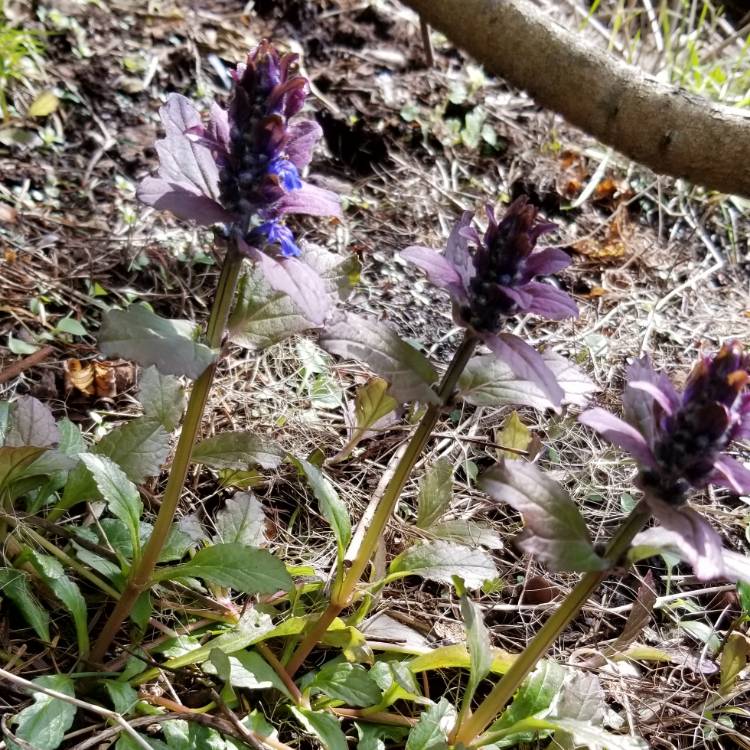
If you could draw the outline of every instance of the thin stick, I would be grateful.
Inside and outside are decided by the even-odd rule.
[[[0,384],[4,383],[13,379],[26,370],[31,368],[39,364],[46,359],[54,350],[54,346],[48,345],[43,347],[39,350],[11,364],[0,372]]]
[[[430,33],[430,28],[426,21],[420,16],[420,29],[425,56],[425,60],[428,67],[433,68],[435,65],[434,53]]]
[[[119,713],[89,703],[49,688],[43,687],[0,668],[0,677],[6,681],[24,688],[34,693],[41,693],[96,714],[106,719],[113,721],[118,724],[122,731],[127,733],[136,745],[146,750],[152,750],[151,746],[137,733]]]

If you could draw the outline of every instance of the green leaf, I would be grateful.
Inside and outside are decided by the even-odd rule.
[[[6,434],[4,445],[10,447],[32,446],[46,448],[58,444],[60,436],[54,417],[48,407],[32,396],[22,396],[10,406],[9,428]]]
[[[77,336],[86,336],[88,333],[85,327],[77,320],[69,316],[59,320],[54,329],[59,332]]]
[[[153,605],[151,597],[151,591],[147,589],[139,594],[129,614],[129,619],[135,624],[139,631],[144,632],[151,616],[153,612]]]
[[[447,750],[448,744],[448,735],[452,731],[456,718],[456,712],[454,708],[445,698],[441,698],[439,702],[431,706],[422,713],[417,723],[410,732],[405,746],[406,750]]]
[[[502,429],[496,435],[496,443],[510,450],[499,449],[499,455],[512,459],[518,458],[518,451],[525,452],[527,449],[532,439],[531,431],[522,423],[517,412],[513,411],[506,419]]]
[[[29,446],[15,447],[4,446],[0,448],[0,490],[7,488],[14,482],[21,478],[29,467],[45,452],[45,448]]]
[[[437,373],[424,355],[403,340],[390,328],[374,320],[346,313],[326,327],[320,338],[320,345],[332,354],[364,362],[378,375],[386,379],[390,385],[390,394],[402,404],[415,400],[431,403],[437,403],[437,396],[431,386],[437,380]]]
[[[333,530],[337,543],[339,565],[343,560],[344,554],[351,539],[352,529],[347,507],[338,494],[330,480],[325,476],[321,470],[306,460],[291,458],[292,462],[305,476],[317,500],[322,514]]]
[[[319,690],[334,700],[341,701],[350,706],[361,707],[373,706],[379,703],[382,697],[381,689],[375,681],[361,665],[344,662],[333,662],[320,669],[308,687],[312,690]]]
[[[160,581],[180,577],[194,577],[220,586],[229,587],[246,594],[271,594],[280,591],[289,591],[293,583],[282,562],[265,550],[252,548],[239,543],[224,543],[201,549],[188,563],[156,570],[155,580]]]
[[[435,537],[452,541],[470,547],[482,546],[492,550],[502,549],[504,545],[497,532],[488,525],[484,525],[470,520],[454,519],[430,525],[428,531]]]
[[[459,379],[459,396],[469,403],[478,406],[493,406],[510,405],[529,406],[541,410],[554,407],[537,383],[518,378],[507,364],[498,359],[495,355],[484,355],[472,358]],[[576,367],[558,354],[546,350],[542,355],[544,362],[554,373],[564,393],[563,402],[584,406],[590,394],[598,389],[592,381]]]
[[[596,571],[608,568],[610,564],[597,554],[592,543],[584,520],[576,505],[562,487],[532,464],[506,460],[501,464],[497,464],[480,477],[479,486],[495,500],[509,504],[523,515],[526,528],[518,544],[520,548],[544,562],[553,570],[578,571]]]
[[[503,713],[501,717],[488,729],[490,733],[510,728],[522,720],[535,715],[550,708],[562,689],[566,673],[565,668],[550,660],[542,660],[520,687],[511,704]],[[536,732],[527,730],[526,732],[510,733],[494,743],[498,747],[513,747],[522,742],[533,742]]]
[[[317,712],[307,709],[291,706],[291,711],[302,726],[319,740],[323,750],[348,750],[348,742],[339,722],[332,714],[324,712]]]
[[[274,292],[268,285],[260,269],[255,269],[241,279],[238,289],[238,299],[228,323],[230,339],[233,343],[255,351],[263,349],[294,334],[302,332],[314,326],[299,311],[290,297],[285,294]],[[328,251],[323,248],[311,247],[304,252],[303,259],[323,280],[330,295],[343,297],[347,295],[358,277],[359,265],[355,255],[345,257]]]
[[[192,452],[192,460],[215,469],[246,469],[254,464],[266,469],[272,469],[278,466],[286,455],[285,451],[274,442],[253,432],[247,431],[237,431],[220,433],[199,443]]]
[[[453,495],[453,465],[447,458],[441,457],[428,469],[424,477],[418,498],[418,506],[416,524],[419,528],[428,529],[449,509]]]
[[[392,561],[390,567],[390,574],[415,575],[444,584],[452,584],[454,575],[462,578],[469,589],[480,589],[484,582],[497,578],[498,572],[492,559],[483,549],[473,549],[449,542],[438,540],[415,545],[403,552]]]
[[[39,345],[29,343],[21,339],[14,338],[11,333],[8,336],[8,349],[14,354],[24,356],[32,354],[39,350]],[[0,142],[4,142],[3,137],[3,130],[0,130]]]
[[[33,566],[44,582],[70,613],[74,622],[80,656],[85,659],[89,651],[89,643],[87,613],[87,604],[77,584],[67,576],[61,563],[52,557],[30,549],[24,553],[24,557],[28,556]]]
[[[472,699],[477,688],[481,682],[490,672],[493,659],[491,642],[489,632],[484,623],[480,606],[469,599],[466,595],[462,595],[460,601],[460,607],[466,631],[468,649],[470,657],[470,677],[463,696],[463,703],[464,709],[470,707]]]
[[[543,723],[559,732],[563,732],[571,737],[570,747],[585,747],[591,750],[648,750],[649,746],[642,738],[636,736],[615,734],[588,721],[566,718],[545,719]]]
[[[93,449],[96,454],[108,457],[123,470],[129,479],[136,484],[141,484],[149,477],[157,476],[169,453],[169,436],[160,422],[155,419],[139,417],[116,427],[103,437]]]
[[[181,420],[185,404],[185,390],[178,378],[172,375],[163,375],[153,366],[144,370],[141,376],[138,398],[143,407],[145,416],[155,419],[169,432],[175,430]]]
[[[372,724],[361,722],[355,722],[358,733],[359,740],[357,746],[357,750],[386,750],[386,743],[382,740],[389,740],[392,746],[394,742],[396,746],[402,746],[409,729],[405,727],[391,726]]]
[[[215,522],[216,532],[215,541],[228,543],[235,542],[254,547],[259,547],[265,544],[266,540],[265,526],[266,520],[262,505],[253,493],[240,492],[228,499],[223,509],[218,512]]]
[[[34,703],[21,711],[16,718],[18,726],[14,733],[19,739],[26,740],[37,750],[55,750],[62,742],[65,734],[72,726],[77,709],[74,705],[57,698],[53,698],[43,693],[34,693]],[[74,688],[72,679],[63,675],[48,675],[33,679],[34,684],[74,698]]]
[[[128,682],[107,680],[105,683],[105,687],[116,712],[122,716],[127,716],[133,709],[139,700],[138,691],[131,686]]]
[[[259,653],[255,651],[239,651],[228,657],[219,649],[213,648],[211,661],[203,663],[202,670],[209,674],[217,674],[221,679],[226,681],[227,677],[220,674],[219,665],[213,660],[216,653],[224,654],[227,660],[228,672],[228,680],[233,687],[254,690],[273,688],[289,697],[288,689],[278,675]]]
[[[196,380],[216,359],[218,354],[208,347],[194,340],[196,326],[189,321],[164,319],[156,315],[143,305],[133,304],[125,310],[111,310],[105,313],[99,336],[99,347],[105,355],[133,360],[145,367],[153,365],[166,374],[183,375]]]
[[[348,412],[346,416],[354,423],[350,425],[350,435],[346,446],[339,455],[340,459],[346,458],[361,440],[367,437],[380,426],[380,422],[387,422],[385,418],[398,408],[398,402],[387,393],[389,385],[387,381],[378,377],[373,377],[368,382],[358,389],[355,399],[353,420]]]
[[[49,629],[50,616],[31,591],[26,574],[13,568],[4,567],[0,569],[0,595],[12,601],[19,610],[28,624],[32,627],[40,639],[47,643],[51,641]]]
[[[729,635],[722,651],[720,666],[721,680],[719,691],[722,696],[729,696],[734,688],[740,672],[747,666],[750,655],[750,644],[746,635],[738,632],[734,632]]]
[[[121,469],[107,457],[91,454],[82,454],[80,459],[93,480],[102,498],[107,505],[109,511],[123,522],[129,530],[133,549],[137,551],[140,547],[139,539],[140,519],[143,509],[138,490]]]

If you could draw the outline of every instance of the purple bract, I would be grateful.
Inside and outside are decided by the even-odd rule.
[[[555,273],[570,264],[569,256],[559,248],[536,249],[536,242],[541,235],[554,229],[554,225],[537,221],[539,211],[522,196],[509,207],[502,220],[498,222],[491,207],[487,206],[488,226],[483,238],[472,225],[473,213],[466,211],[453,228],[443,255],[428,247],[410,246],[401,253],[404,259],[415,264],[425,272],[432,283],[448,291],[454,301],[454,318],[458,324],[472,329],[496,355],[507,363],[517,375],[538,383],[545,391],[555,405],[559,405],[563,394],[552,373],[535,350],[516,336],[506,333],[498,333],[508,318],[521,313],[534,313],[553,320],[577,317],[578,309],[569,295],[553,286],[535,280],[536,276]]]
[[[201,224],[225,223],[250,246],[262,249],[268,244],[277,245],[285,256],[299,255],[299,249],[289,231],[285,231],[281,222],[285,214],[298,213],[326,216],[340,216],[339,199],[334,193],[309,185],[299,175],[310,162],[313,148],[323,133],[317,123],[309,120],[290,121],[301,109],[306,98],[307,80],[296,73],[296,55],[279,53],[264,40],[233,73],[234,83],[228,110],[212,103],[208,124],[204,126],[200,115],[191,102],[180,94],[171,94],[159,113],[167,136],[155,144],[160,161],[159,177],[143,179],[138,189],[138,196],[143,202]]]

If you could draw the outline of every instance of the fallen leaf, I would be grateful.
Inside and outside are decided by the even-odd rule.
[[[8,224],[16,223],[17,219],[17,214],[16,209],[6,203],[0,202],[0,222]]]
[[[79,359],[71,358],[63,362],[65,393],[76,390],[87,395],[94,395],[95,391],[94,382],[93,366],[89,364],[83,366]]]
[[[132,363],[120,360],[114,361],[105,360],[82,364],[79,359],[72,358],[63,362],[65,389],[66,393],[76,390],[86,395],[110,399],[115,398],[118,394],[131,387],[135,381],[135,367]]]
[[[45,117],[51,114],[58,108],[59,102],[59,98],[50,89],[43,92],[32,102],[27,111],[27,116],[32,117]]]

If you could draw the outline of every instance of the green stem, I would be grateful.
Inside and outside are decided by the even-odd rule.
[[[328,627],[343,609],[351,603],[353,593],[369,564],[370,560],[382,537],[384,531],[413,468],[426,445],[445,405],[452,395],[460,376],[478,344],[477,338],[467,331],[443,377],[437,391],[437,401],[429,406],[409,443],[384,491],[362,540],[356,556],[339,586],[333,590],[331,603],[312,628],[308,631],[287,665],[288,674],[294,675],[326,631]]]
[[[92,649],[91,658],[93,662],[101,661],[122,624],[129,615],[140,594],[149,586],[152,575],[170,531],[187,475],[192,453],[216,370],[217,364],[213,362],[196,381],[192,390],[162,501],[153,530],[140,559],[114,609]],[[232,242],[228,248],[207,327],[206,342],[211,348],[219,349],[222,343],[237,283],[242,267],[242,257]]]
[[[454,744],[468,746],[500,715],[523,681],[549,649],[561,633],[580,611],[594,590],[607,577],[609,570],[586,573],[554,614],[549,618],[528,646],[520,653],[511,666],[476,710],[458,730],[454,738]],[[634,537],[643,527],[652,514],[643,500],[630,514],[618,529],[605,551],[605,558],[617,563],[627,551]]]

